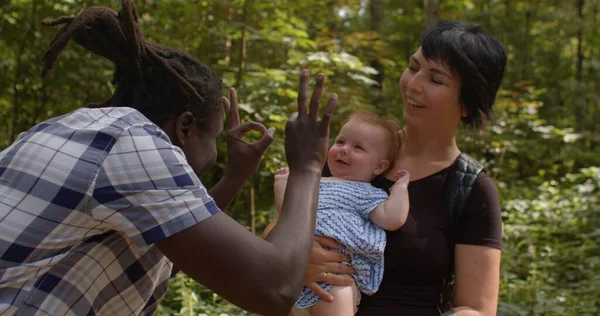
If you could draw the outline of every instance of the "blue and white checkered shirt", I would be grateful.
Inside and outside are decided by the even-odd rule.
[[[165,133],[136,110],[129,108],[114,108],[92,109],[84,108],[40,124],[23,134],[9,147],[0,153],[0,314],[43,315],[151,315],[156,308],[159,300],[166,292],[172,264],[154,244],[218,212],[218,208],[187,162],[180,148],[173,146]]]

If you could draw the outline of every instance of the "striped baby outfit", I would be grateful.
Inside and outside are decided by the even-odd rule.
[[[387,193],[383,190],[375,187],[368,183],[349,181],[322,181],[320,185],[316,227],[316,235],[332,237],[342,245],[342,252],[351,256],[351,264],[357,272],[354,276],[358,289],[363,293],[370,295],[376,292],[383,278],[384,264],[383,255],[386,242],[386,235],[384,230],[373,223],[369,218],[370,212],[388,199]],[[295,306],[299,308],[307,308],[317,303],[320,298],[305,286]],[[331,285],[320,283],[321,287],[328,291],[331,289]]]

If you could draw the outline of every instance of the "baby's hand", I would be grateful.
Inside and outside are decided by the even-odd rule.
[[[287,179],[289,175],[289,168],[285,167],[283,168],[277,169],[275,174],[274,179],[275,182],[282,181],[287,181]]]
[[[288,178],[289,174],[289,168],[287,167],[276,170],[274,178],[274,184],[273,186],[274,190],[275,204],[278,215],[281,211],[282,207]]]
[[[403,188],[407,188],[410,180],[410,174],[405,170],[398,170],[394,176],[394,178],[396,181],[393,187],[394,187],[398,186]]]

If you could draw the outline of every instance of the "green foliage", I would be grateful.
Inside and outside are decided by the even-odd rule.
[[[535,100],[542,92],[529,87],[515,92],[504,92],[498,103],[499,110],[498,116],[486,135],[478,137],[469,134],[463,138],[463,148],[468,148],[483,161],[487,160],[490,173],[497,181],[503,203],[504,241],[501,278],[501,296],[499,310],[499,315],[596,315],[600,309],[597,298],[600,293],[600,217],[600,178],[599,157],[589,152],[588,144],[599,142],[590,133],[574,133],[572,128],[561,129],[549,124],[539,116],[541,103]]]
[[[498,186],[503,205],[504,237],[499,315],[600,315],[600,201],[600,135],[600,44],[600,33],[596,30],[600,6],[599,0],[584,0],[580,17],[576,1],[474,0],[441,1],[440,16],[447,19],[462,19],[478,22],[495,33],[505,44],[509,58],[507,73],[496,106],[495,117],[484,135],[462,131],[459,140],[462,149],[484,162]],[[261,169],[250,179],[227,213],[259,235],[274,214],[272,195],[272,172],[284,165],[283,134],[286,120],[294,109],[299,70],[304,66],[327,75],[326,93],[335,92],[341,97],[331,132],[336,131],[349,113],[357,109],[367,108],[401,117],[402,109],[397,82],[425,27],[424,1],[381,1],[381,18],[376,18],[378,11],[365,0],[302,1],[274,0],[137,0],[141,24],[148,39],[186,51],[213,67],[223,78],[225,87],[236,86],[240,100],[241,116],[277,128],[276,139],[266,154]],[[58,1],[0,0],[0,123],[0,148],[7,147],[19,133],[46,119],[107,98],[111,92],[111,64],[72,44],[61,55],[52,72],[43,81],[39,76],[42,55],[57,30],[40,26],[43,18],[74,14],[93,4],[118,7],[120,1],[66,0]],[[170,283],[170,290],[156,315],[242,315],[246,314],[180,272]],[[218,165],[201,178],[208,187],[214,184],[224,173],[226,147],[220,142]]]
[[[505,223],[504,230],[506,244],[512,246],[505,249],[502,274],[502,291],[504,299],[500,306],[507,312],[512,306],[519,305],[520,315],[596,315],[600,307],[597,297],[600,292],[600,220],[598,216],[600,209],[600,170],[597,166],[582,169],[575,173],[568,173],[551,181],[545,181],[536,188],[523,188],[521,196],[505,201]]]
[[[169,284],[170,290],[155,313],[156,316],[168,316],[166,315],[179,316],[238,315],[253,315],[226,302],[220,297],[204,287],[203,287],[182,273],[179,273],[171,279]]]

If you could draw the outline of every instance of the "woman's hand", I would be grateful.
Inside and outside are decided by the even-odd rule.
[[[264,125],[251,121],[240,124],[240,118],[238,108],[237,94],[235,88],[230,88],[230,100],[223,96],[222,99],[227,115],[227,144],[228,160],[227,173],[229,177],[234,177],[245,181],[259,166],[263,155],[266,150],[273,141],[275,129],[271,128],[267,129]],[[243,137],[252,130],[258,131],[264,135],[256,143],[249,143],[243,140]]]
[[[350,257],[334,250],[340,250],[340,244],[329,237],[315,236],[305,279],[304,284],[324,300],[328,302],[333,302],[333,297],[319,286],[318,282],[322,282],[337,286],[350,286],[354,281],[350,275],[356,272],[350,265],[341,262],[350,263]]]

